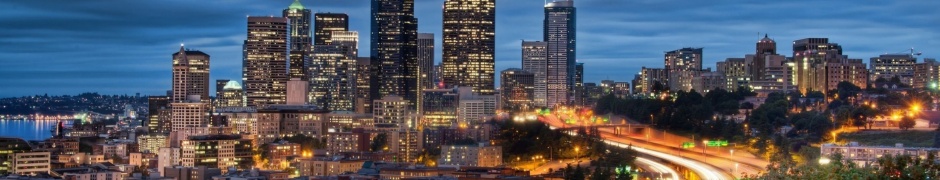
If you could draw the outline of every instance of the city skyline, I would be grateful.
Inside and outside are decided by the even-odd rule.
[[[6,57],[0,63],[0,82],[13,88],[0,90],[0,97],[40,94],[74,94],[91,91],[109,94],[132,94],[138,92],[149,95],[159,95],[171,88],[168,54],[177,50],[180,43],[185,43],[186,47],[203,51],[213,57],[211,79],[239,79],[241,71],[241,45],[244,38],[245,15],[277,17],[292,1],[285,0],[274,2],[175,2],[196,5],[191,7],[168,6],[163,2],[112,2],[108,4],[47,1],[33,2],[0,2],[8,16],[0,19],[5,24],[21,24],[15,28],[1,27],[0,32],[0,56]],[[617,2],[594,0],[574,0],[580,10],[578,32],[580,40],[579,61],[585,63],[585,82],[597,82],[603,79],[628,81],[643,67],[662,67],[662,52],[687,47],[705,47],[703,67],[715,67],[715,62],[753,52],[753,43],[767,33],[779,43],[778,53],[789,56],[792,41],[812,37],[827,38],[842,45],[849,58],[867,59],[885,53],[897,53],[913,47],[930,59],[940,46],[939,35],[929,22],[936,22],[940,16],[931,10],[929,3],[940,4],[936,2],[905,3],[901,2],[870,3],[847,1],[814,3],[811,7],[802,2],[756,2],[752,3],[655,1]],[[499,1],[497,5],[496,71],[521,67],[520,39],[534,40],[541,39],[543,1]],[[301,1],[314,12],[338,12],[350,15],[350,31],[369,32],[368,1]],[[440,38],[442,0],[415,0],[415,14],[419,21],[418,33],[435,33],[436,40]],[[804,11],[787,17],[771,16],[795,9]],[[360,46],[369,44],[368,34],[360,33]],[[435,50],[436,64],[441,62],[440,50]],[[126,5],[140,8],[106,8]],[[368,48],[360,48],[360,53],[370,54]],[[214,8],[210,11],[200,8],[208,5]],[[731,10],[741,13],[719,13]],[[599,18],[610,21],[590,21]]]

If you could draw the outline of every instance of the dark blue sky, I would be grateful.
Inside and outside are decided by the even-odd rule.
[[[211,55],[211,79],[241,79],[241,44],[245,36],[247,15],[278,15],[292,0],[234,0],[212,1],[174,0],[110,0],[86,1],[64,0],[5,0],[0,3],[0,97],[19,96],[48,93],[52,95],[97,92],[109,94],[159,94],[170,88],[171,55],[182,42],[189,48],[200,50]],[[595,82],[605,79],[629,82],[641,67],[662,67],[662,52],[685,47],[704,47],[705,67],[714,67],[714,63],[729,57],[739,57],[752,52],[760,33],[767,33],[778,42],[779,52],[790,55],[792,40],[809,37],[829,37],[831,42],[840,43],[851,58],[865,59],[885,53],[897,53],[913,47],[924,53],[924,57],[940,57],[940,0],[834,0],[826,1],[804,0],[771,1],[723,0],[575,0],[578,11],[578,59],[585,64],[585,82]],[[541,40],[543,0],[497,0],[497,71],[512,67],[520,67],[520,40]],[[350,15],[351,30],[361,32],[360,54],[368,54],[369,0],[301,0],[309,9],[322,12],[344,12]],[[440,45],[442,0],[415,0],[420,32],[436,33]]]

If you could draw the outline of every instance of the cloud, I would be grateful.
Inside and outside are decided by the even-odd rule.
[[[42,0],[38,1],[0,1],[0,46],[0,83],[5,85],[0,91],[0,97],[28,95],[39,93],[70,94],[86,91],[97,91],[108,94],[140,93],[147,94],[161,94],[169,88],[170,56],[183,41],[190,48],[203,51],[212,56],[212,79],[241,79],[241,42],[245,36],[246,15],[278,15],[292,0],[270,1],[244,0],[209,1],[172,0],[148,1],[94,1]],[[932,52],[940,52],[940,10],[940,1],[911,1],[849,0],[819,1],[802,0],[784,1],[751,1],[729,0],[695,1],[665,0],[575,0],[578,8],[578,60],[586,65],[585,82],[595,82],[608,78],[619,81],[630,81],[641,66],[662,67],[663,52],[689,46],[705,48],[704,67],[713,67],[715,62],[731,57],[741,57],[754,51],[754,44],[759,37],[758,32],[767,33],[778,42],[778,52],[789,55],[792,40],[810,37],[827,37],[832,42],[841,44],[849,57],[865,59],[884,53],[895,53],[913,47],[930,57],[938,57]],[[543,0],[497,0],[497,72],[512,67],[520,67],[520,39],[542,40]],[[369,55],[369,0],[302,0],[305,6],[316,12],[342,12],[350,15],[350,29],[360,32],[360,54]],[[419,32],[435,33],[439,48],[441,41],[441,8],[444,0],[416,0],[416,14],[419,19]],[[435,56],[440,62],[440,47]]]

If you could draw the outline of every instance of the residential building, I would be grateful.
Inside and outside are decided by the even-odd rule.
[[[683,48],[678,50],[668,51],[665,54],[665,70],[668,77],[668,86],[670,91],[690,91],[692,88],[692,79],[700,73],[702,69],[702,59],[703,48]]]
[[[848,59],[848,57],[842,54],[842,47],[835,43],[830,43],[827,38],[807,38],[794,41],[793,50],[793,57],[795,66],[794,75],[796,84],[801,92],[814,91],[820,91],[825,92],[829,90],[834,89],[839,82],[846,81],[854,84],[860,87],[867,87],[867,83],[868,77],[866,68],[860,59]]]
[[[254,126],[256,133],[256,141],[260,144],[273,142],[276,138],[287,137],[301,134],[308,137],[319,138],[323,137],[325,130],[324,122],[328,111],[315,106],[305,105],[276,105],[258,109],[257,121]]]
[[[362,129],[358,129],[351,132],[336,132],[328,133],[326,139],[328,146],[326,147],[327,155],[331,156],[333,155],[337,155],[344,152],[368,152],[370,147],[371,140],[370,139],[371,137],[369,133],[365,133]]]
[[[661,92],[669,89],[668,85],[671,83],[668,83],[669,79],[668,72],[666,69],[658,68],[650,68],[642,67],[640,75],[640,81],[638,82],[640,89],[636,91],[644,94],[648,94],[656,92]]]
[[[188,100],[184,101],[171,103],[171,119],[172,131],[179,131],[188,127],[205,127],[209,125],[210,111],[209,103],[200,101],[197,95],[192,95]]]
[[[23,152],[19,153],[13,153],[9,155],[8,167],[10,168],[8,172],[15,174],[22,175],[34,175],[42,173],[48,173],[50,170],[51,156],[50,152]]]
[[[728,85],[729,81],[726,78],[725,74],[719,72],[703,71],[699,76],[693,77],[693,89],[699,93],[704,94],[716,89],[725,89],[729,88]]]
[[[409,110],[408,109],[408,102],[403,97],[397,96],[387,96],[379,100],[374,100],[373,110],[373,114],[374,124],[386,124],[395,126],[401,128],[407,127]]]
[[[871,76],[870,80],[873,82],[880,80],[889,81],[895,78],[899,78],[900,82],[906,85],[914,85],[914,78],[915,64],[917,64],[917,58],[910,54],[885,54],[878,57],[872,57],[869,63],[871,72]]]
[[[160,168],[166,172],[163,177],[178,179],[197,180],[212,180],[213,176],[217,176],[223,173],[220,168],[211,168],[206,166],[186,167],[168,167]]]
[[[496,167],[502,165],[502,148],[499,146],[489,146],[482,143],[478,145],[444,145],[441,149],[441,154],[438,163],[441,165],[465,166],[480,167]]]
[[[938,82],[940,82],[940,63],[934,59],[927,58],[921,63],[915,64],[914,81],[912,87],[921,89],[926,88],[931,88],[936,89],[938,86]]]
[[[738,89],[738,87],[744,87],[748,88],[753,77],[751,72],[752,68],[750,66],[754,63],[748,58],[728,58],[724,61],[717,62],[717,73],[723,74],[725,80],[726,80],[720,88],[730,91],[734,91]],[[703,89],[695,89],[701,91],[705,89]],[[713,76],[715,74],[709,74]]]
[[[146,135],[138,136],[137,143],[139,147],[140,152],[154,153],[158,153],[159,149],[162,147],[168,147],[169,145],[167,137],[168,136],[156,134]]]
[[[929,148],[907,147],[900,143],[898,143],[894,146],[862,146],[855,142],[850,142],[843,146],[832,144],[824,144],[820,147],[821,157],[826,158],[836,154],[841,154],[844,161],[850,161],[858,165],[867,166],[877,165],[879,157],[880,158],[887,155],[894,156],[899,156],[903,155],[916,157],[925,158],[930,154],[937,156],[940,155],[940,149],[936,148]]]
[[[358,172],[365,162],[364,160],[355,160],[337,159],[315,158],[310,159],[300,159],[294,167],[297,167],[300,176],[316,176],[320,177],[325,176],[334,176],[342,174]]]

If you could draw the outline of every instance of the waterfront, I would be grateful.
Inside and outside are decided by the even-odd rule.
[[[31,140],[44,140],[52,136],[52,131],[55,124],[59,121],[53,120],[0,120],[0,136],[7,137],[14,137],[21,138],[28,141]]]

